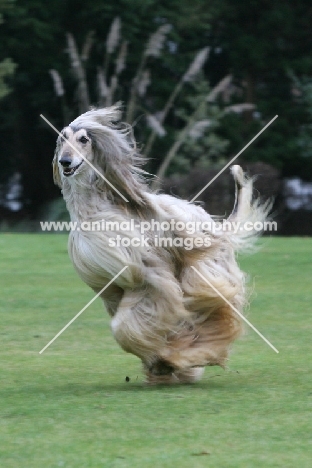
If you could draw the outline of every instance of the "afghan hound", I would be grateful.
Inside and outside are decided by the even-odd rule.
[[[92,222],[92,226],[107,223],[114,227],[109,229],[74,229],[69,236],[69,255],[78,274],[85,283],[98,293],[126,266],[124,270],[100,295],[111,318],[111,329],[116,340],[124,350],[140,358],[149,384],[191,382],[201,379],[205,366],[219,365],[225,367],[231,343],[243,333],[243,322],[233,308],[242,312],[246,301],[245,275],[237,264],[235,253],[249,244],[258,232],[250,228],[255,221],[263,222],[269,210],[268,202],[262,205],[258,200],[252,201],[252,180],[247,178],[239,166],[233,166],[232,171],[236,184],[236,199],[232,214],[227,220],[229,225],[240,224],[240,229],[215,229],[216,221],[202,207],[166,194],[156,193],[149,188],[142,165],[144,159],[137,150],[131,126],[120,122],[121,112],[118,106],[91,110],[81,115],[63,129],[58,138],[53,163],[54,182],[61,188],[72,221],[80,225]],[[132,221],[131,229],[124,230],[125,223]],[[249,221],[249,230],[243,227]],[[190,231],[190,221],[195,228]],[[144,240],[142,236],[142,224],[144,228]],[[161,245],[160,239],[167,241]]]

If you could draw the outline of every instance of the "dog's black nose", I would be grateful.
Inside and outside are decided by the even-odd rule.
[[[64,153],[59,161],[62,166],[65,167],[69,167],[71,165],[72,161],[72,160],[69,153]]]

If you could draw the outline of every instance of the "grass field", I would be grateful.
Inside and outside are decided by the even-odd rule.
[[[312,295],[312,238],[265,239],[259,253],[240,259],[241,266],[250,274],[250,283],[255,288],[248,318],[280,351],[278,355],[252,331],[234,345],[228,371],[215,367],[206,369],[204,380],[194,385],[167,387],[145,387],[138,359],[123,352],[114,341],[110,333],[109,322],[100,300],[95,301],[41,356],[40,351],[69,320],[93,297],[93,292],[86,287],[76,275],[67,255],[67,237],[62,235],[1,234],[0,239],[1,265],[1,308],[0,467],[46,468],[59,467],[74,468],[103,467],[168,468],[217,467],[226,468],[289,467],[308,468],[312,467],[312,381],[311,377],[312,325],[311,311]]]

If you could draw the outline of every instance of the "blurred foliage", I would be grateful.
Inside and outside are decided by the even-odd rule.
[[[25,199],[35,214],[43,204],[59,195],[59,190],[52,184],[51,165],[56,136],[39,117],[41,112],[59,128],[64,125],[64,121],[75,117],[79,111],[76,81],[69,64],[66,43],[66,32],[72,33],[80,52],[90,31],[94,31],[94,41],[89,59],[85,64],[86,78],[90,86],[90,102],[98,104],[96,79],[98,66],[105,63],[106,38],[114,17],[118,16],[122,24],[122,38],[128,41],[127,67],[122,72],[122,83],[114,97],[126,101],[145,46],[150,36],[160,25],[168,23],[172,26],[165,43],[161,57],[151,57],[148,66],[152,78],[143,108],[135,117],[135,131],[141,141],[147,139],[146,126],[142,126],[142,117],[147,110],[151,114],[163,109],[169,96],[200,49],[210,46],[210,56],[204,68],[204,76],[213,88],[226,74],[232,73],[234,85],[242,94],[231,97],[232,102],[253,102],[256,106],[255,111],[248,111],[239,116],[233,112],[223,115],[218,126],[195,141],[190,138],[177,153],[170,170],[185,171],[194,164],[207,165],[216,158],[231,158],[275,115],[280,116],[272,125],[240,158],[249,161],[263,161],[277,167],[285,177],[295,175],[311,179],[312,169],[311,148],[298,144],[303,126],[310,122],[305,102],[299,100],[292,94],[293,82],[288,73],[290,68],[299,79],[312,76],[312,36],[310,32],[312,5],[309,0],[251,0],[217,0],[116,0],[112,2],[93,0],[88,3],[78,0],[51,0],[47,3],[42,0],[0,0],[0,9],[3,19],[0,29],[0,63],[9,57],[6,67],[16,64],[16,69],[6,82],[12,91],[1,100],[0,111],[0,184],[16,171],[22,173]],[[165,137],[156,139],[152,153],[149,171],[156,172],[185,122],[182,114],[196,105],[196,93],[192,93],[188,86],[178,97],[174,108],[169,111],[166,123],[168,130]],[[48,72],[52,69],[57,70],[63,80],[66,91],[66,114],[60,98],[55,95],[53,84]],[[108,64],[107,76],[114,74],[116,55]],[[209,118],[207,111],[202,120]]]
[[[10,91],[10,87],[6,84],[5,79],[6,78],[14,73],[16,66],[12,61],[10,58],[7,58],[0,62],[0,99],[7,95]]]
[[[69,215],[64,199],[60,197],[48,203],[43,205],[41,210],[40,219],[44,219],[46,221],[69,221],[70,219]]]
[[[312,153],[312,78],[307,76],[303,76],[300,81],[291,71],[289,74],[293,81],[293,85],[292,92],[295,99],[297,100],[298,104],[302,106],[306,113],[306,117],[304,121],[300,127],[297,140],[300,153],[306,158],[310,158]]]
[[[16,67],[16,65],[10,58],[6,58],[0,62],[0,99],[7,95],[10,91],[10,88],[5,80],[13,74]],[[0,25],[3,21],[3,17],[2,12],[6,11],[13,6],[13,0],[0,0]]]
[[[275,115],[279,116],[272,126],[244,153],[243,158],[249,161],[261,161],[269,163],[282,170],[283,175],[289,177],[296,175],[303,178],[312,179],[312,152],[306,159],[298,146],[298,133],[306,118],[305,108],[292,95],[293,84],[287,71],[291,69],[299,77],[312,75],[312,37],[310,32],[312,16],[312,3],[307,0],[286,0],[282,2],[278,0],[238,0],[234,2],[226,0],[220,3],[220,12],[213,25],[213,36],[216,43],[221,45],[222,51],[219,55],[219,60],[225,62],[231,69],[238,82],[242,84],[247,101],[257,103],[256,120],[247,115],[243,121],[239,122],[229,115],[223,128],[224,135],[230,142],[229,150],[234,153],[238,152],[254,134]]]

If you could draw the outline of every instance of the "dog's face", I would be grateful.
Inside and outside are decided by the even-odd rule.
[[[54,175],[55,181],[58,185],[62,185],[62,179],[65,178],[70,179],[79,176],[85,169],[88,164],[85,160],[90,161],[92,157],[92,144],[91,139],[86,130],[82,128],[78,129],[68,126],[63,129],[57,141],[57,147],[53,163],[54,169]]]
[[[123,202],[127,199],[136,205],[145,206],[145,200],[143,196],[143,190],[144,186],[139,167],[143,160],[136,152],[136,144],[129,125],[120,123],[116,124],[120,118],[120,111],[117,105],[109,108],[91,110],[78,117],[68,126],[64,128],[58,138],[53,163],[53,170],[54,182],[61,188],[72,186],[75,192],[82,188],[91,188],[93,192],[97,190],[101,194],[105,193],[112,202],[117,203]],[[124,199],[119,195],[124,194]]]

